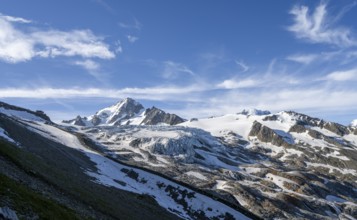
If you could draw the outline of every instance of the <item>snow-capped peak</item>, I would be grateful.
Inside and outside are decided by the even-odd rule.
[[[82,118],[78,116],[76,119],[68,120],[63,121],[63,123],[71,124],[81,126],[91,126],[104,125],[109,126],[116,125],[152,125],[165,124],[170,125],[179,124],[185,120],[176,115],[167,113],[162,110],[155,107],[150,108],[146,109],[138,102],[130,98],[127,98],[109,107],[104,108],[100,110],[95,114],[91,116]]]
[[[271,114],[271,112],[266,110],[260,110],[256,109],[252,108],[254,109],[245,109],[237,114],[248,115],[267,115]]]
[[[357,127],[357,119],[356,119],[352,121],[350,125],[353,127]]]
[[[97,115],[101,115],[105,117],[108,116],[115,116],[112,114],[120,114],[127,113],[132,114],[133,112],[137,113],[139,109],[139,111],[144,108],[141,104],[130,98],[126,98],[111,106],[100,110],[95,114]]]
[[[94,125],[103,123],[108,124],[114,124],[119,121],[123,119],[132,117],[140,113],[144,110],[144,108],[141,104],[130,98],[127,98],[109,107],[100,110],[94,115],[89,117],[89,121],[90,119]]]

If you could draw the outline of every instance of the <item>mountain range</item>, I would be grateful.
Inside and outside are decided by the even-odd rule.
[[[111,106],[100,110],[90,116],[66,120],[59,124],[54,123],[43,111],[33,111],[0,102],[0,217],[11,219],[19,218],[24,219],[42,218],[59,219],[205,219],[355,219],[357,215],[357,128],[355,122],[347,126],[291,111],[274,113],[254,109],[210,118],[194,118],[187,120],[154,107],[145,109],[141,104],[129,97]]]

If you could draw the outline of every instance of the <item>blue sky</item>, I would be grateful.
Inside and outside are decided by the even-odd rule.
[[[137,99],[147,107],[155,106],[187,118],[236,113],[245,108],[267,109],[271,111],[292,110],[346,124],[357,118],[357,8],[356,1],[296,1],[276,0],[272,1],[240,0],[215,1],[211,0],[181,1],[96,0],[56,1],[34,0],[2,0],[0,7],[0,100],[33,109],[43,109],[56,121],[71,118],[77,115],[89,115],[126,97]]]

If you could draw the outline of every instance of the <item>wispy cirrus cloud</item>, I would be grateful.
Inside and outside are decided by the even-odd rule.
[[[337,16],[330,16],[327,10],[327,3],[320,3],[311,14],[309,11],[310,9],[306,6],[294,6],[290,12],[293,16],[294,22],[291,26],[288,27],[288,30],[294,33],[297,38],[305,40],[312,43],[322,43],[334,45],[340,47],[344,47],[355,46],[357,42],[350,29],[346,27],[341,26],[337,26],[336,23],[343,15],[348,10],[344,10]]]
[[[134,17],[134,21],[130,23],[120,22],[118,23],[119,27],[127,29],[135,29],[140,31],[142,27],[142,24],[135,18]]]
[[[163,70],[162,75],[164,78],[171,79],[178,78],[176,77],[182,76],[182,72],[184,74],[192,75],[190,76],[195,76],[195,74],[193,70],[192,70],[187,66],[183,64],[172,61],[167,61],[163,62]]]
[[[250,68],[246,63],[241,60],[235,60],[235,62],[242,70],[242,72],[247,72]]]
[[[113,14],[116,14],[115,10],[104,0],[94,0],[94,2],[98,4],[107,11]]]
[[[0,18],[0,60],[10,63],[15,63],[28,61],[36,57],[48,58],[52,58],[60,56],[73,57],[111,59],[115,57],[115,53],[111,51],[110,46],[104,42],[104,38],[97,36],[89,30],[74,30],[70,31],[50,30],[42,30],[34,29],[33,26],[28,26],[30,29],[26,31],[23,29],[16,26],[15,23],[21,23],[24,25],[30,25],[31,21],[21,18],[16,18],[2,15]]]
[[[50,98],[55,99],[85,98],[91,97],[108,98],[129,97],[145,99],[150,100],[165,100],[176,97],[177,100],[179,96],[183,99],[188,99],[187,95],[193,93],[198,92],[202,92],[207,90],[207,88],[203,86],[193,85],[189,85],[185,87],[169,86],[162,86],[141,88],[133,87],[118,89],[94,88],[53,88],[49,87],[37,88],[0,88],[0,98],[18,98],[41,99],[46,99]]]
[[[118,39],[115,43],[115,53],[117,53],[118,54],[123,52],[123,48],[121,44],[121,41],[119,40]]]

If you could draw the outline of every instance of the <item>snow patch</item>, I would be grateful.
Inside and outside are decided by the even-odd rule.
[[[307,165],[307,166],[314,167],[321,167],[329,169],[329,173],[333,173],[334,171],[339,172],[342,174],[346,175],[350,174],[356,176],[357,174],[356,170],[352,169],[343,169],[339,168],[326,164],[317,163],[305,162]]]
[[[0,128],[0,137],[3,138],[8,141],[16,144],[17,146],[18,144],[18,143],[8,136],[7,132],[2,128]]]
[[[227,181],[221,180],[216,180],[216,184],[215,188],[220,190],[224,190],[228,188],[233,188],[231,187],[226,185],[227,183]]]
[[[207,179],[207,177],[202,174],[198,172],[192,171],[187,172],[185,173],[186,175],[194,177],[198,179],[206,181]]]

